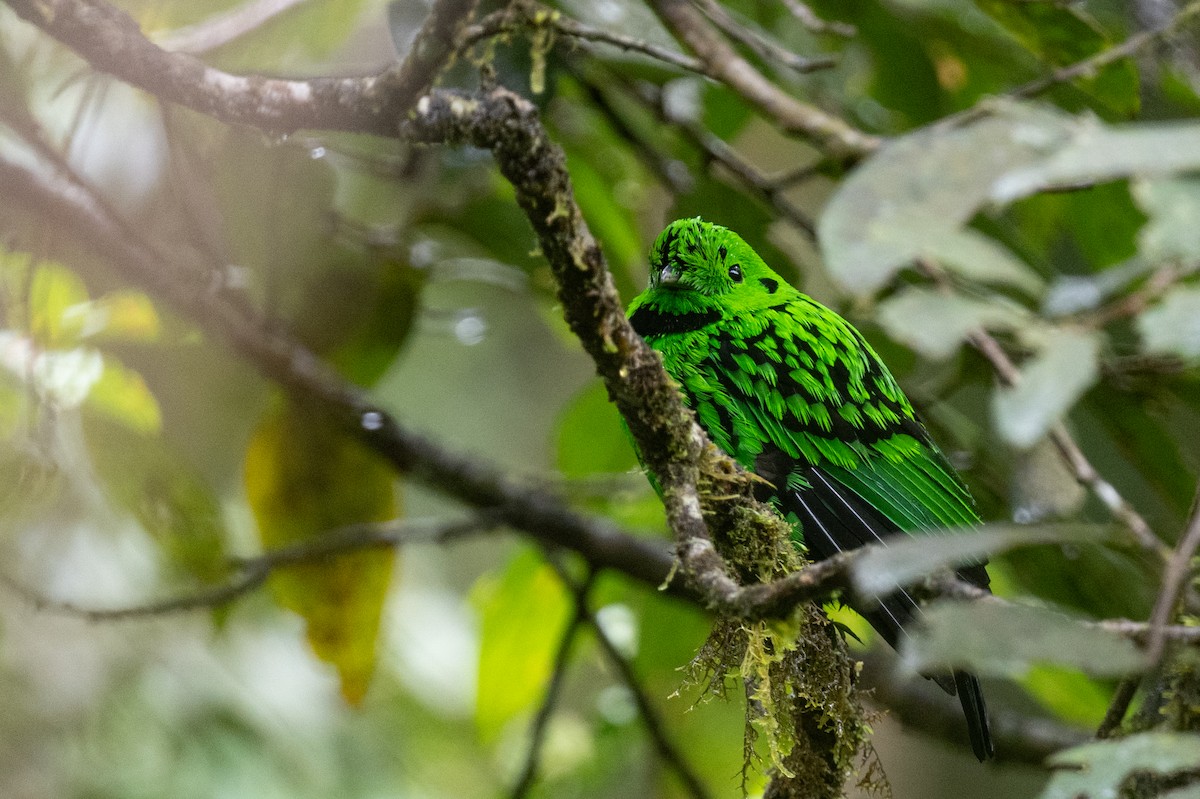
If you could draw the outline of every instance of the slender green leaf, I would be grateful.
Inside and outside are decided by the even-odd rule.
[[[1039,191],[1131,177],[1162,177],[1200,169],[1200,122],[1162,122],[1117,126],[1107,126],[1097,120],[1083,117],[1069,123],[1070,136],[1065,140],[1060,139],[1046,158],[1010,170],[994,184],[990,196],[993,202],[1004,204]]]
[[[1200,358],[1200,288],[1188,286],[1171,288],[1154,307],[1142,313],[1136,318],[1135,323],[1146,350],[1154,352],[1163,352],[1178,355],[1187,359]]]
[[[1150,217],[1139,233],[1139,251],[1146,260],[1156,262],[1171,259],[1200,259],[1200,225],[1195,224],[1200,215],[1200,179],[1192,177],[1151,180],[1138,180],[1132,183],[1132,193],[1139,206]]]
[[[1200,760],[1200,736],[1195,734],[1154,732],[1137,734],[1120,739],[1089,743],[1052,755],[1048,762],[1054,772],[1040,799],[1118,799],[1122,783],[1135,773],[1149,773],[1164,776],[1195,769]]]
[[[1039,354],[1023,367],[1020,383],[1014,387],[999,389],[993,396],[992,406],[997,429],[1004,438],[1015,446],[1026,448],[1036,443],[1099,378],[1099,335],[1059,329],[1047,337]]]
[[[1021,678],[1034,664],[1053,664],[1075,668],[1096,676],[1119,676],[1139,672],[1145,665],[1143,655],[1130,640],[1048,608],[985,602],[965,603],[945,602],[923,610],[920,624],[903,644],[901,655],[905,665],[915,671],[925,672],[938,668],[965,668],[980,674]]]
[[[917,287],[907,287],[879,305],[878,320],[891,337],[932,359],[944,359],[952,356],[971,333],[981,330],[1008,330],[1016,328],[1028,320],[1029,314],[1015,304],[999,299],[990,302],[971,298],[958,294],[943,294],[934,290]]]
[[[856,593],[865,598],[874,598],[891,593],[899,586],[903,586],[947,568],[980,561],[989,556],[1020,547],[1077,541],[1097,542],[1109,538],[1110,528],[1087,524],[1067,524],[1034,527],[999,523],[973,528],[961,528],[936,531],[923,531],[917,535],[898,538],[869,551],[854,564],[851,575]]]

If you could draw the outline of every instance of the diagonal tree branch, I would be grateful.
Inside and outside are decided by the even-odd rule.
[[[858,160],[877,149],[883,140],[855,128],[843,120],[823,110],[792,97],[770,81],[738,54],[705,17],[687,0],[650,0],[650,4],[663,22],[708,67],[708,74],[728,85],[788,133],[805,137],[834,158],[850,162]]]
[[[295,80],[238,75],[218,70],[189,54],[167,52],[144,37],[136,21],[125,12],[101,0],[4,0],[17,14],[66,45],[96,68],[167,101],[175,102],[230,124],[244,124],[281,133],[306,128],[361,132],[396,138],[399,120],[431,82],[452,51],[452,43],[477,0],[439,0],[404,63],[375,76]]]

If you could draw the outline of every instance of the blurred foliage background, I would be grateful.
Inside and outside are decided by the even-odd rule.
[[[1161,586],[1162,553],[1111,527],[1115,495],[1137,511],[1168,553],[1189,521],[1200,464],[1200,180],[1200,72],[1193,7],[1162,1],[884,0],[696,3],[714,22],[729,14],[739,52],[783,90],[889,142],[857,166],[785,132],[732,88],[644,54],[570,36],[552,24],[562,19],[680,51],[649,6],[634,0],[559,0],[460,53],[438,84],[475,88],[481,63],[494,65],[496,81],[534,100],[567,159],[577,199],[626,300],[645,284],[645,249],[668,220],[696,214],[739,231],[782,275],[853,320],[886,359],[979,500],[984,519],[1032,525],[1063,520],[1096,522],[1096,536],[1014,550],[992,561],[997,592],[1082,618],[1146,620]],[[85,613],[216,591],[238,575],[230,562],[351,524],[454,519],[462,509],[437,491],[405,479],[308,408],[289,403],[247,363],[138,288],[122,283],[74,232],[35,217],[0,184],[0,579],[0,793],[10,797],[478,797],[508,795],[518,779],[574,601],[539,548],[509,530],[275,570],[265,586],[211,607],[95,621]],[[412,428],[648,537],[666,538],[664,518],[587,358],[567,330],[534,235],[486,151],[318,131],[271,137],[170,105],[103,75],[0,5],[0,158],[43,171],[65,166],[87,180],[133,229],[302,341]],[[429,9],[421,0],[305,0],[291,3],[123,0],[149,38],[231,72],[304,77],[375,73],[406,54]],[[597,624],[631,664],[670,737],[715,798],[742,792],[742,702],[704,700],[682,675],[712,623],[700,610],[609,572],[590,591]],[[691,796],[655,751],[628,683],[585,629],[569,651],[562,694],[549,718],[534,796]],[[1125,650],[1093,635],[1068,654],[1053,626],[1000,626],[986,640],[961,643],[978,617],[940,619],[961,660],[983,671],[996,712],[1055,719],[1089,734],[1105,714]],[[1126,764],[1074,793],[1035,764],[976,765],[966,750],[900,727],[881,705],[875,752],[897,797],[1078,795],[1146,767],[1144,754],[1112,749],[1077,756]],[[1195,716],[1186,680],[1141,706],[1140,730]],[[1052,442],[1057,430],[1072,437],[1111,490],[1090,490]],[[1019,387],[1001,385],[995,360],[967,343],[982,328],[1022,373]],[[793,70],[761,42],[807,58],[830,58],[827,68]],[[885,654],[870,661],[868,681],[908,680]],[[1175,772],[1195,753],[1175,736],[1160,772]],[[744,789],[760,793],[764,778],[752,767]]]

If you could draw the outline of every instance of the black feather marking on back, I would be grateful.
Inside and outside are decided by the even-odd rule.
[[[636,332],[643,337],[657,335],[682,333],[695,331],[717,321],[722,317],[719,310],[700,311],[678,314],[660,312],[648,306],[643,306],[632,315],[629,321]]]
[[[760,278],[759,281],[761,285],[765,288],[769,294],[773,294],[778,290],[779,284],[776,280],[769,278]]]

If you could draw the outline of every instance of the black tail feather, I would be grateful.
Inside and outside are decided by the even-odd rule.
[[[994,756],[994,745],[990,729],[985,702],[978,679],[972,674],[961,671],[955,671],[953,676],[966,721],[970,742],[975,755],[982,762]]]
[[[794,514],[798,518],[810,556],[820,561],[836,553],[874,543],[885,542],[886,538],[902,532],[865,503],[855,494],[814,468],[809,471],[812,488],[786,491],[777,496],[781,508]],[[994,749],[983,694],[977,678],[969,672],[956,671],[952,674],[926,675],[951,695],[957,695],[963,708],[972,749],[980,761],[994,757]],[[859,611],[893,648],[897,648],[908,623],[920,614],[920,606],[906,590],[900,589],[879,602],[874,608]],[[969,566],[959,572],[960,576],[983,588],[987,588],[987,575],[982,566]]]

